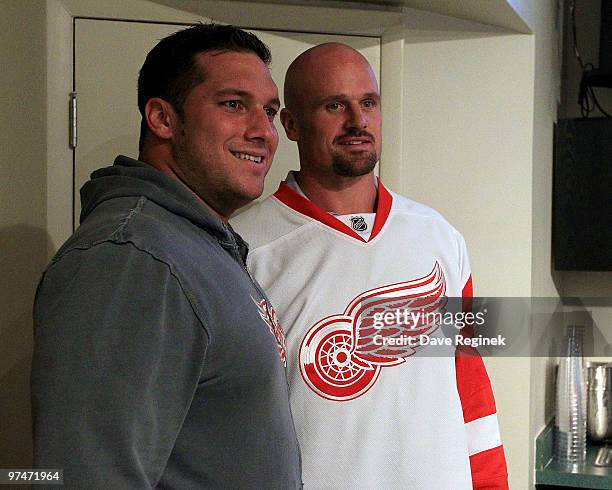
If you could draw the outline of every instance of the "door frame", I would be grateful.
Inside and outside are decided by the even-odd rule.
[[[401,11],[386,11],[349,8],[232,2],[230,12],[226,1],[210,0],[186,3],[179,0],[104,0],[46,0],[47,34],[47,213],[46,220],[50,243],[49,251],[50,257],[72,233],[74,153],[69,144],[69,98],[74,86],[73,61],[73,25],[76,18],[88,18],[186,24],[210,21],[232,24],[252,29],[292,31],[349,35],[366,35],[380,38],[381,52],[380,77],[384,133],[382,154],[385,162],[380,169],[380,176],[389,188],[400,191],[403,151],[403,118],[404,39]]]

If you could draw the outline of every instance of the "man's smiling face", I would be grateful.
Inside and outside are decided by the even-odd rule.
[[[195,86],[188,94],[182,108],[182,115],[173,139],[172,150],[176,176],[221,216],[228,217],[235,210],[260,196],[263,191],[264,178],[270,167],[278,144],[278,134],[273,122],[279,107],[277,88],[267,67],[256,54],[249,52],[220,51],[199,53],[197,63],[204,81]]]

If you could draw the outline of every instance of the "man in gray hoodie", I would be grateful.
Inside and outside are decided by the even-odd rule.
[[[149,54],[140,72],[138,101],[142,119],[139,161],[119,155],[112,166],[96,171],[82,190],[81,226],[56,254],[40,282],[35,303],[35,341],[32,377],[34,421],[35,467],[64,469],[64,483],[70,488],[295,488],[301,486],[300,456],[288,401],[284,337],[271,304],[244,265],[248,247],[226,222],[233,211],[259,196],[279,140],[273,121],[279,105],[277,90],[267,66],[271,53],[255,36],[230,26],[198,25],[164,38]]]

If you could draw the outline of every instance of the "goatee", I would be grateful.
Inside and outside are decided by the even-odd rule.
[[[365,155],[361,155],[357,158],[350,159],[338,154],[333,154],[332,159],[332,169],[336,175],[346,177],[358,177],[372,172],[378,160],[377,152],[369,152]]]

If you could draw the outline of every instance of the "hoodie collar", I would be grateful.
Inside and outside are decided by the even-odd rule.
[[[242,238],[220,219],[209,211],[192,191],[180,182],[164,174],[147,163],[124,156],[119,154],[112,166],[97,170],[91,174],[91,179],[81,189],[82,210],[80,217],[81,222],[100,204],[111,199],[123,197],[145,197],[172,212],[188,220],[217,238],[222,245],[238,246],[240,250],[245,247]]]

